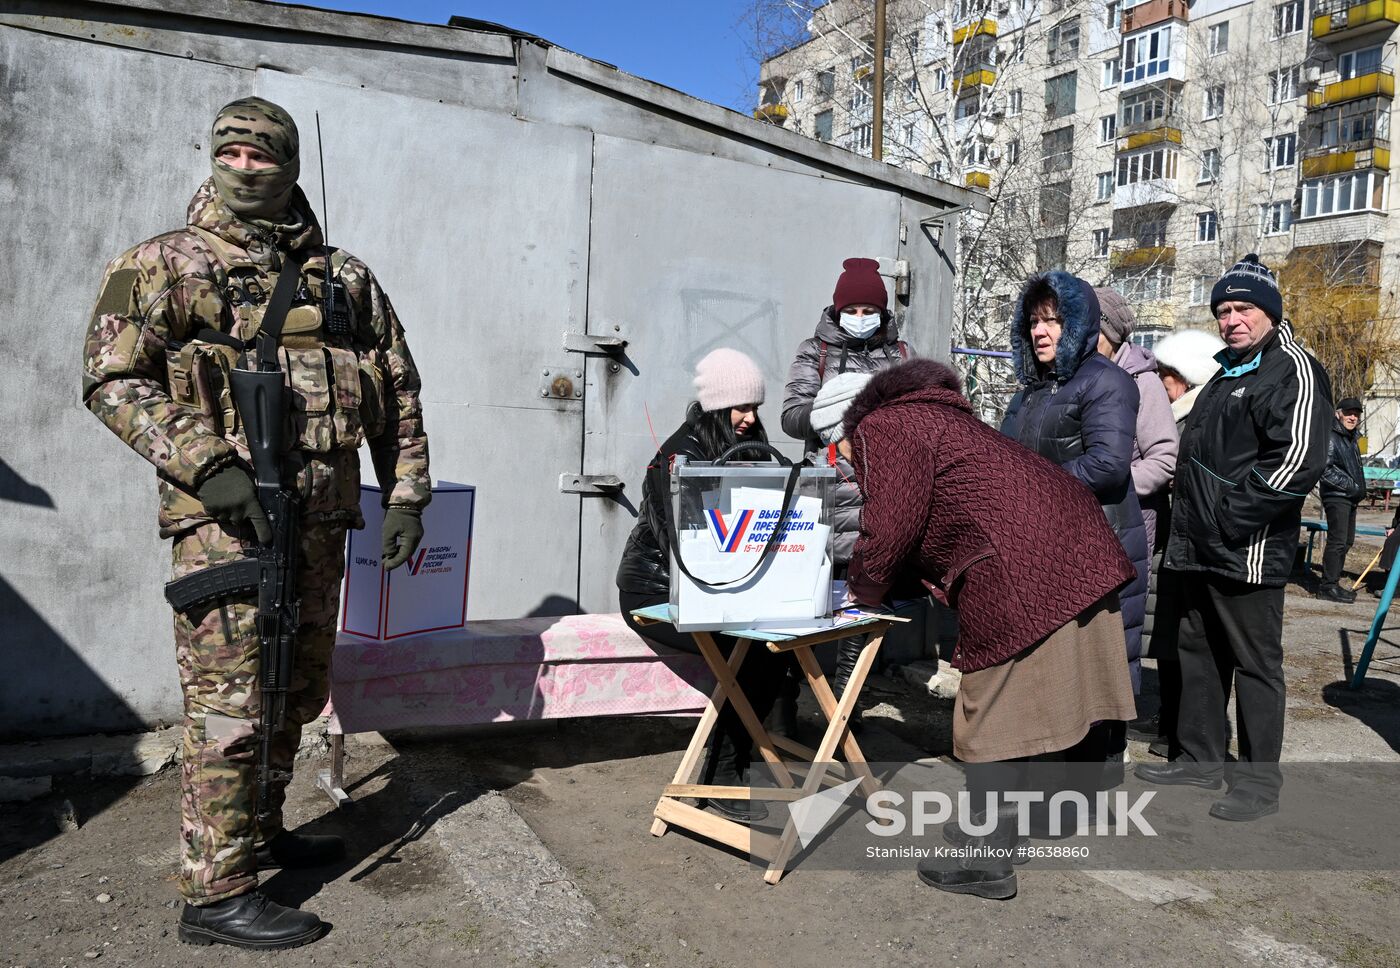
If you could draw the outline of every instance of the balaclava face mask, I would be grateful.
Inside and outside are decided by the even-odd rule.
[[[242,219],[279,221],[289,213],[291,200],[299,175],[299,135],[294,120],[283,108],[261,98],[249,97],[233,101],[220,110],[213,124],[210,141],[210,159],[216,189],[227,207]],[[275,166],[257,170],[243,170],[227,165],[216,157],[221,147],[237,143],[252,144],[277,161]]]

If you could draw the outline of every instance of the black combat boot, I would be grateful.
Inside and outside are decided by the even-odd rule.
[[[259,869],[282,868],[307,868],[321,866],[341,860],[345,853],[343,839],[337,836],[301,834],[282,831],[271,840],[257,847],[255,857]]]
[[[864,637],[855,636],[837,641],[837,662],[831,681],[832,690],[838,701],[843,695],[865,643]],[[858,706],[852,709],[849,719],[850,730],[854,733],[859,732],[862,725],[861,711]]]
[[[922,882],[945,892],[972,895],[989,899],[1006,900],[1015,897],[1017,890],[1017,878],[1013,865],[1017,841],[1017,810],[1015,805],[1004,805],[998,810],[996,826],[989,835],[971,838],[961,849],[964,855],[954,858],[929,857],[917,864],[918,877]]]
[[[246,949],[269,950],[292,948],[316,941],[324,933],[326,926],[316,915],[277,904],[258,891],[247,893],[204,906],[184,905],[178,928],[178,937],[182,942],[200,946],[223,944]]]

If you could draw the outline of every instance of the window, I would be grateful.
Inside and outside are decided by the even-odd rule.
[[[1211,25],[1208,29],[1208,55],[1215,56],[1227,52],[1229,48],[1229,22]]]
[[[1355,211],[1383,209],[1387,173],[1369,170],[1303,182],[1301,219]]]
[[[872,125],[868,123],[854,125],[851,130],[850,141],[850,150],[860,153],[867,153],[871,150],[872,142]]]
[[[1064,267],[1066,262],[1066,239],[1063,236],[1036,240],[1037,268],[1042,272]]]
[[[1198,275],[1193,278],[1190,300],[1190,305],[1194,306],[1207,305],[1215,281],[1214,277],[1207,275]]]
[[[1173,272],[1170,267],[1156,266],[1142,273],[1115,279],[1112,285],[1129,303],[1163,301],[1171,298],[1173,278]]]
[[[1291,67],[1269,72],[1268,79],[1270,104],[1277,104],[1297,98],[1301,80],[1301,65],[1295,65]]]
[[[1203,109],[1202,120],[1208,120],[1218,118],[1224,113],[1225,95],[1225,88],[1223,84],[1209,86],[1203,93]]]
[[[963,166],[971,166],[986,167],[988,162],[990,148],[986,141],[974,140],[963,145],[960,155]]]
[[[871,76],[866,77],[856,80],[851,89],[850,104],[850,111],[854,116],[870,110],[872,102],[873,80]]]
[[[1220,148],[1208,148],[1202,153],[1200,169],[1198,177],[1198,183],[1213,182],[1219,180],[1221,168],[1221,159]]]
[[[1100,117],[1099,122],[1099,140],[1100,144],[1105,144],[1110,143],[1114,140],[1116,132],[1116,115],[1108,115]]]
[[[1073,127],[1064,127],[1044,134],[1042,141],[1042,172],[1047,173],[1068,170],[1072,167],[1073,147]]]
[[[934,76],[934,91],[945,91],[947,87],[947,71],[940,67],[935,69]]]
[[[1109,240],[1110,230],[1106,228],[1102,229],[1096,229],[1092,231],[1092,257],[1097,258],[1107,258],[1109,254]]]
[[[1292,201],[1275,201],[1260,205],[1260,224],[1259,231],[1261,235],[1276,235],[1285,234],[1291,229],[1292,221]]]
[[[1301,31],[1304,25],[1304,5],[1303,0],[1290,0],[1274,6],[1274,38],[1282,37]]]
[[[1019,116],[1022,112],[1022,92],[1019,88],[1009,92],[1007,102],[1007,115],[1011,117]]]
[[[1297,138],[1296,133],[1287,133],[1265,139],[1267,167],[1272,170],[1291,166],[1295,163]]]
[[[944,179],[946,176],[946,166],[943,160],[936,160],[932,163],[931,170],[932,176],[937,179]]]
[[[1047,35],[1047,54],[1049,64],[1053,65],[1067,62],[1078,57],[1080,45],[1080,36],[1079,21],[1077,17],[1062,22],[1051,28]]]
[[[1156,89],[1148,89],[1130,93],[1122,96],[1119,103],[1119,129],[1126,129],[1133,126],[1144,127],[1176,113],[1174,98],[1170,98],[1167,92]]]
[[[1102,66],[1101,89],[1106,89],[1121,83],[1121,60],[1115,57],[1103,62]]]
[[[1045,103],[1046,119],[1051,120],[1072,114],[1076,111],[1077,72],[1071,72],[1048,79],[1045,83]]]
[[[1382,102],[1375,98],[1370,98],[1346,103],[1322,114],[1318,126],[1305,137],[1305,142],[1311,145],[1315,142],[1320,147],[1334,148],[1344,144],[1368,142],[1375,138],[1388,139],[1389,120],[1390,116],[1389,99]]]
[[[1339,75],[1342,80],[1348,80],[1378,71],[1381,67],[1383,62],[1383,52],[1381,46],[1376,46],[1343,53],[1338,58],[1338,67]]]
[[[828,142],[832,141],[832,131],[833,113],[830,109],[815,115],[813,135],[819,141]]]
[[[1006,147],[1005,156],[1008,165],[1019,163],[1021,151],[1021,143],[1019,138],[1009,140]]]
[[[916,147],[917,135],[917,124],[912,123],[906,123],[903,127],[903,132],[904,144],[912,149]]]
[[[794,82],[793,98],[794,102],[801,102],[804,98],[804,82],[800,79]]]
[[[1112,171],[1106,172],[1098,173],[1096,177],[1096,192],[1095,197],[1096,201],[1102,202],[1111,200],[1114,186],[1114,175]]]
[[[1105,4],[1105,28],[1109,31],[1117,31],[1121,29],[1122,15],[1122,4],[1115,1]]]
[[[1015,63],[1024,63],[1026,51],[1026,41],[1024,35],[1020,35],[1014,40],[1013,55],[1013,59]]]
[[[834,69],[827,69],[819,72],[816,76],[818,95],[825,97],[830,97],[834,94],[835,80],[835,73]]]
[[[917,99],[919,88],[918,78],[917,75],[912,75],[904,82],[905,98],[911,101]]]
[[[1171,28],[1166,26],[1124,40],[1122,78],[1124,82],[1139,81],[1166,73],[1170,65]]]
[[[1174,179],[1176,175],[1177,153],[1160,147],[1147,151],[1118,157],[1116,169],[1116,184],[1120,187],[1139,182],[1160,179]]]
[[[1213,210],[1197,213],[1196,218],[1196,242],[1201,243],[1215,241],[1217,237],[1218,225],[1217,213]]]
[[[975,94],[972,96],[959,99],[955,104],[955,119],[962,119],[975,116],[980,111],[981,95]]]

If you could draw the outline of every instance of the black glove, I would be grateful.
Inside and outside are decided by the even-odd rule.
[[[253,526],[258,541],[262,544],[270,544],[273,539],[271,527],[257,499],[255,486],[251,478],[244,470],[230,466],[216,471],[197,488],[197,495],[207,512],[226,530],[249,523]]]
[[[382,566],[386,571],[392,570],[407,561],[417,548],[424,534],[420,510],[398,507],[390,507],[385,514],[382,531]]]

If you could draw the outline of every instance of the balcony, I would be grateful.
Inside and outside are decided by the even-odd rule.
[[[1131,269],[1141,269],[1156,266],[1175,266],[1176,246],[1155,245],[1153,246],[1138,246],[1130,248],[1114,249],[1110,254],[1110,270]]]
[[[1185,115],[1177,111],[1170,111],[1125,122],[1121,113],[1118,120],[1117,133],[1120,139],[1140,133],[1153,131],[1165,128],[1179,131],[1186,126],[1187,120]],[[1154,110],[1159,109],[1161,105],[1154,105]]]
[[[1187,0],[1148,0],[1124,11],[1122,15],[1121,32],[1126,34],[1173,19],[1185,22],[1189,19],[1189,9]]]
[[[1371,34],[1387,34],[1400,24],[1400,0],[1368,0],[1358,3],[1353,0],[1318,0],[1314,7],[1312,22],[1312,35],[1314,39],[1331,42],[1347,40]]]
[[[1388,70],[1381,70],[1346,80],[1340,80],[1327,84],[1320,89],[1308,92],[1308,110],[1316,110],[1326,108],[1334,105],[1372,96],[1394,98],[1394,74]]]
[[[988,63],[982,63],[970,68],[960,77],[953,81],[953,90],[955,95],[961,95],[968,87],[990,88],[995,84],[996,74],[994,66]]]
[[[979,168],[974,168],[966,173],[964,177],[964,185],[968,188],[974,188],[986,191],[990,189],[991,183],[991,174],[990,170]]]
[[[1158,119],[1151,128],[1118,135],[1117,151],[1129,151],[1163,143],[1182,144],[1182,130],[1170,125],[1163,119]]]
[[[1176,205],[1178,201],[1176,178],[1156,178],[1115,186],[1113,201],[1115,210],[1151,205]]]
[[[765,121],[780,126],[784,124],[790,113],[787,106],[780,104],[765,104],[755,109],[752,116],[758,120]]]
[[[984,36],[994,39],[998,36],[998,26],[995,20],[987,18],[982,18],[957,28],[954,32],[953,42],[956,46],[980,36]],[[1394,1],[1400,4],[1400,0]]]
[[[1302,177],[1315,178],[1348,171],[1372,168],[1388,171],[1390,167],[1390,154],[1388,140],[1374,138],[1359,142],[1352,142],[1338,146],[1313,148],[1304,151],[1302,165]]]

